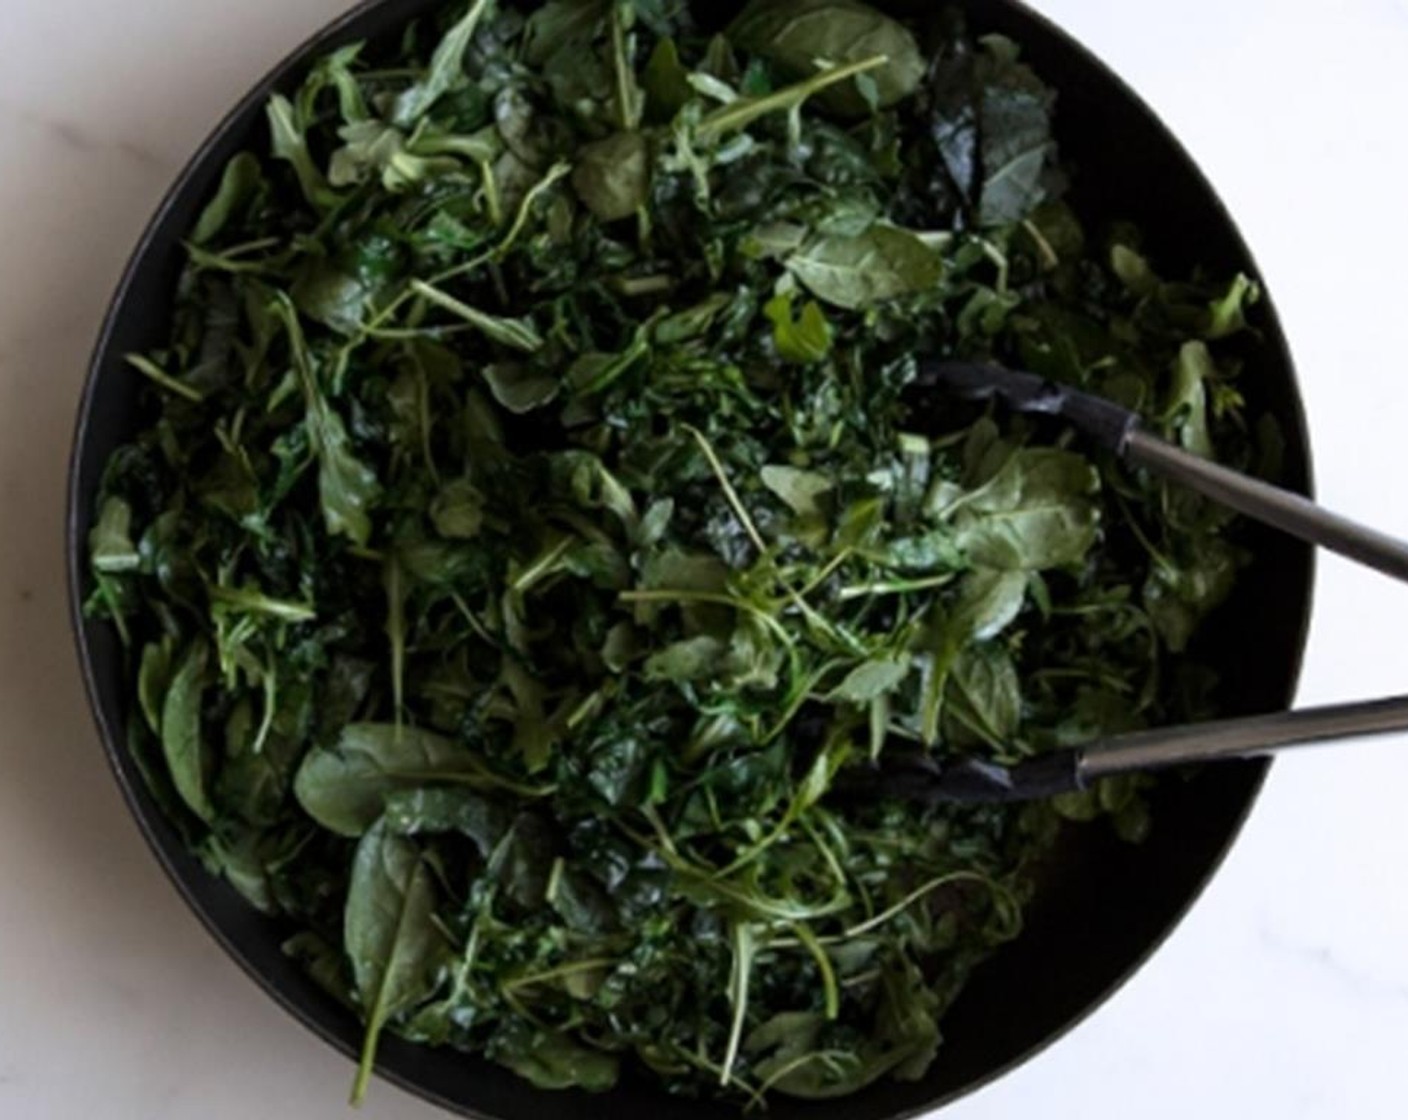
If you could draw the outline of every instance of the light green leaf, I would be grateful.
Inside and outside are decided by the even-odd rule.
[[[647,680],[679,683],[690,683],[707,679],[716,673],[727,652],[726,644],[712,636],[700,636],[676,643],[652,655],[643,667]]]
[[[455,479],[442,488],[431,507],[431,516],[437,531],[443,537],[456,540],[470,540],[478,535],[483,525],[486,498],[468,479]]]
[[[765,305],[764,311],[774,326],[773,339],[779,356],[785,361],[801,364],[811,364],[825,360],[831,350],[833,339],[832,329],[820,305],[812,299],[804,302],[799,316],[794,314],[793,296],[789,293],[775,297]]]
[[[526,364],[505,362],[491,364],[483,368],[483,374],[496,401],[511,413],[523,415],[548,405],[557,397],[561,389],[560,378]]]
[[[199,640],[188,649],[172,680],[163,702],[161,721],[161,736],[164,755],[176,789],[187,806],[206,823],[213,823],[216,815],[207,790],[207,772],[210,760],[202,731],[203,698],[207,682],[208,646]]]
[[[912,663],[910,657],[902,655],[894,657],[872,659],[856,667],[828,696],[830,700],[860,705],[868,704],[892,692],[900,686],[910,674]]]
[[[632,217],[648,202],[651,185],[651,166],[649,146],[645,137],[639,132],[623,132],[585,146],[578,151],[572,176],[572,184],[579,198],[600,221],[609,223]]]
[[[329,210],[340,202],[340,196],[331,189],[322,173],[315,164],[309,150],[305,130],[306,126],[298,121],[292,103],[281,94],[274,94],[267,105],[266,112],[271,134],[271,148],[273,156],[290,164],[295,172],[305,199],[316,210]]]
[[[465,78],[465,55],[476,31],[486,15],[491,11],[494,0],[474,0],[464,17],[452,27],[436,49],[424,77],[398,96],[392,114],[393,123],[403,129],[414,125],[446,93]]]
[[[761,480],[766,487],[801,517],[817,517],[823,515],[823,499],[836,488],[833,480],[820,473],[782,465],[768,465],[761,470]]]
[[[1087,460],[1075,453],[1051,448],[1029,448],[1014,453],[995,477],[971,498],[956,517],[957,542],[974,564],[1003,571],[1038,571],[1072,566],[1082,561],[1097,539],[1099,519],[1092,497],[1099,489],[1099,476]]]
[[[103,501],[98,520],[89,533],[89,550],[93,569],[108,574],[119,574],[137,571],[141,565],[141,557],[131,538],[132,509],[125,500],[111,495]]]
[[[216,194],[205,207],[192,230],[190,241],[197,245],[205,245],[217,237],[233,219],[236,213],[263,185],[263,173],[258,159],[252,152],[242,151],[231,158],[226,167]]]
[[[816,237],[786,261],[786,266],[818,299],[848,310],[862,310],[900,297],[934,291],[945,276],[942,254],[913,232],[879,223],[860,236]]]

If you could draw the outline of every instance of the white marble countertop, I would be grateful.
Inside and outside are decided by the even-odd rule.
[[[171,177],[226,108],[297,40],[349,5],[348,0],[127,0],[0,0],[0,1024],[0,1116],[39,1120],[287,1117],[342,1118],[350,1065],[286,1017],[231,964],[185,909],[147,852],[110,779],[78,683],[60,588],[63,479],[74,405],[100,315],[130,248]],[[1284,1120],[1401,1118],[1408,1095],[1408,740],[1294,757],[1278,766],[1244,838],[1206,898],[1149,967],[1068,1040],[945,1115],[964,1120],[1040,1115],[1044,1120],[1268,1116]],[[1182,136],[1239,216],[1285,319],[1302,370],[1324,500],[1346,512],[1408,537],[1408,367],[1402,339],[1408,309],[1408,1],[1253,0],[1134,4],[1121,0],[1042,0],[1037,4],[1114,64]],[[1408,592],[1329,560],[1324,563],[1303,702],[1393,693],[1408,688]],[[427,1120],[444,1114],[379,1084],[362,1116]]]

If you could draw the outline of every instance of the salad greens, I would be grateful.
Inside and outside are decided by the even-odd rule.
[[[552,0],[529,11],[478,0],[408,27],[398,44],[339,48],[268,104],[267,133],[232,160],[191,232],[168,345],[130,361],[151,402],[150,426],[112,457],[92,538],[92,614],[118,627],[134,664],[130,745],[159,801],[212,871],[288,925],[288,951],[367,1023],[360,1097],[382,1032],[483,1054],[540,1086],[606,1089],[629,1067],[684,1095],[839,1097],[885,1077],[921,1078],[939,1053],[941,1018],[977,965],[1018,932],[1037,866],[1064,821],[1104,817],[1133,842],[1150,828],[1139,780],[1026,808],[854,804],[830,795],[838,773],[899,748],[1002,759],[1207,712],[1214,681],[1187,653],[1203,619],[1230,594],[1243,559],[1222,510],[1088,453],[1059,427],[906,396],[918,355],[996,358],[1125,402],[1187,448],[1244,462],[1252,455],[1229,337],[1244,331],[1256,285],[1162,279],[1131,228],[1086,226],[1070,207],[1051,125],[1055,97],[1005,38],[972,38],[952,14],[905,26],[858,0],[758,0],[724,30],[704,26],[677,0]]]

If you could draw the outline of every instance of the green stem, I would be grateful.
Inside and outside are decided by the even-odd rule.
[[[149,379],[164,389],[194,403],[203,403],[204,397],[199,391],[183,383],[165,372],[151,360],[139,354],[129,354],[126,358],[128,363]]]
[[[813,96],[831,87],[882,66],[889,61],[888,56],[878,55],[860,61],[826,70],[806,80],[760,98],[740,99],[706,116],[698,126],[697,135],[703,138],[714,138],[745,128],[757,120],[775,112],[793,110]]]

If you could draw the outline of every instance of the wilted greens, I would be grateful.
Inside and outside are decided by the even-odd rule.
[[[132,661],[131,747],[160,802],[210,868],[289,928],[288,950],[367,1023],[360,1096],[382,1032],[484,1054],[540,1086],[606,1089],[631,1068],[684,1095],[839,1097],[884,1077],[920,1078],[939,1054],[941,1017],[976,966],[1019,930],[1035,867],[1063,821],[1105,818],[1133,842],[1150,826],[1137,782],[1022,810],[857,803],[832,795],[838,774],[899,749],[1006,759],[1208,711],[1213,681],[1186,653],[1201,623],[1230,593],[1242,559],[1220,510],[1091,455],[1067,431],[907,393],[918,355],[997,358],[1126,402],[1189,449],[1245,462],[1251,453],[1228,337],[1243,332],[1255,285],[1163,280],[1129,228],[1085,223],[1068,205],[1051,123],[1055,97],[1004,38],[971,38],[952,15],[905,27],[857,0],[758,1],[724,31],[698,24],[676,0],[553,0],[530,13],[480,0],[408,28],[399,43],[345,47],[316,62],[298,91],[270,99],[266,133],[232,161],[191,233],[168,346],[130,361],[151,402],[150,426],[112,458],[92,542],[92,613],[119,628]]]

